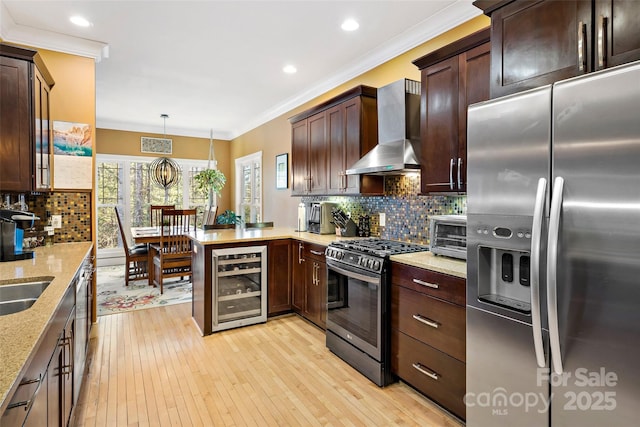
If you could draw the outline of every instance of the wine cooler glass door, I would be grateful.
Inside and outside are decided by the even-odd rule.
[[[267,250],[266,246],[245,247],[218,249],[212,251],[213,260],[212,265],[213,270],[212,279],[212,330],[217,331],[266,321],[266,303],[267,265],[266,258]]]

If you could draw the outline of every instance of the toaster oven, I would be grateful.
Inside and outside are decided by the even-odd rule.
[[[429,250],[436,255],[442,255],[466,260],[467,255],[466,246],[466,224],[467,220],[466,215],[436,215],[430,217],[430,239]]]

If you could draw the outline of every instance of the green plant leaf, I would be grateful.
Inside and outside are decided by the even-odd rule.
[[[221,191],[226,183],[226,178],[224,174],[219,170],[215,169],[206,169],[199,172],[194,176],[194,180],[198,191],[201,191],[208,195],[209,191],[211,190],[219,196],[221,195]]]

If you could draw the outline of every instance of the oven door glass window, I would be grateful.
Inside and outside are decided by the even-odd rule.
[[[381,334],[380,316],[381,312],[380,278],[368,278],[355,274],[356,277],[335,271],[329,267],[328,272],[328,303],[327,328],[355,346],[359,348],[378,360],[381,356],[380,344]]]

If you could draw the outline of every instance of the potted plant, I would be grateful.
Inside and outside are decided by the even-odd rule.
[[[201,171],[194,175],[194,179],[198,191],[203,191],[208,197],[208,205],[206,209],[204,225],[215,223],[215,210],[213,213],[213,218],[209,218],[209,214],[213,206],[213,195],[214,191],[220,198],[221,194],[221,191],[226,183],[226,177],[220,170],[207,168],[207,169]]]
[[[219,169],[206,169],[197,173],[194,177],[198,191],[204,191],[210,198],[209,202],[211,205],[213,191],[219,196],[221,195],[221,191],[226,183],[226,177]]]

